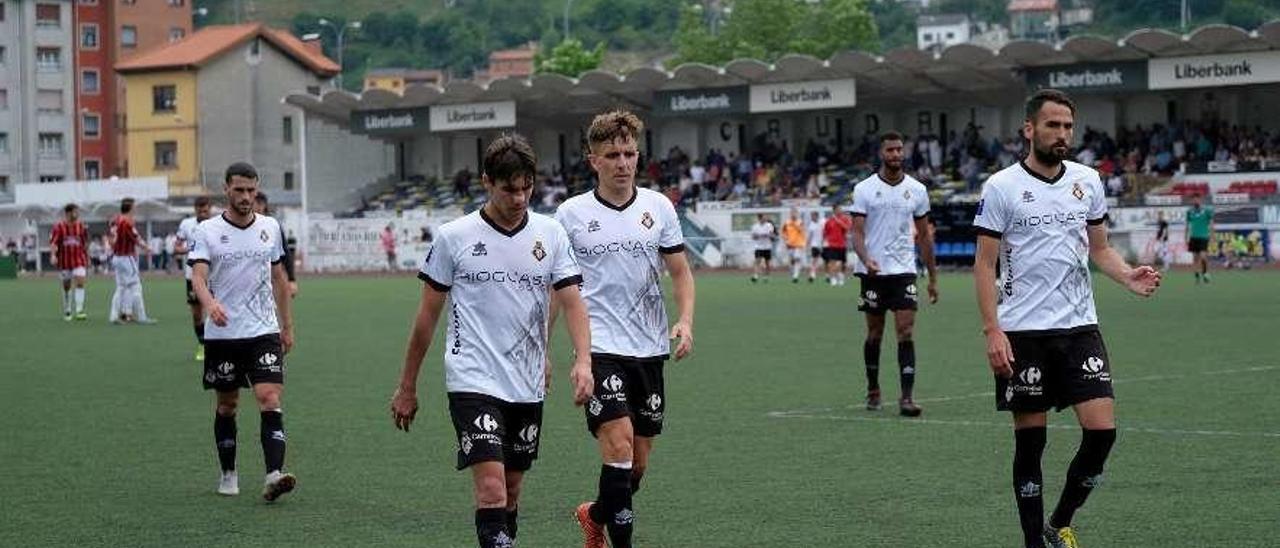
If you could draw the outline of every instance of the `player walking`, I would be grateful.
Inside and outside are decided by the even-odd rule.
[[[193,207],[193,216],[186,218],[181,221],[177,230],[177,241],[174,252],[178,255],[189,255],[194,245],[194,234],[197,226],[211,216],[211,202],[207,196],[198,196],[194,202]],[[194,291],[192,280],[192,267],[184,260],[182,266],[185,279],[186,291],[186,301],[191,312],[194,331],[198,344],[195,356],[196,361],[203,362],[205,357],[205,342],[204,338],[205,324],[204,314],[201,309],[199,300]]]
[[[823,226],[823,257],[826,267],[828,282],[833,286],[844,286],[846,277],[845,272],[845,266],[848,256],[848,243],[849,233],[852,228],[852,218],[842,210],[838,203],[832,207],[832,214],[827,219]]]
[[[59,269],[63,296],[63,313],[65,321],[88,319],[85,310],[85,284],[89,259],[88,250],[89,237],[84,223],[79,220],[79,207],[74,204],[67,204],[64,208],[64,219],[55,224],[52,230],[50,243],[51,251],[50,256],[54,266]]]
[[[141,282],[137,252],[138,247],[150,254],[151,249],[137,231],[133,219],[132,211],[135,201],[131,198],[125,198],[121,200],[120,213],[112,222],[108,234],[108,239],[113,255],[111,260],[112,268],[115,273],[116,286],[111,302],[109,319],[110,323],[127,323],[133,321],[143,324],[155,323],[146,313]]]
[[[823,231],[825,223],[821,218],[819,211],[812,211],[810,215],[810,219],[806,226],[806,240],[810,251],[809,264],[809,282],[812,283],[816,280],[816,273],[819,267],[822,266],[823,258]],[[828,275],[828,284],[831,281]]]
[[[763,274],[764,282],[768,282],[771,269],[771,264],[774,246],[777,235],[777,231],[772,221],[763,214],[758,214],[757,221],[751,228],[751,235],[754,251],[754,266],[753,275],[751,279],[752,283],[758,282]]]
[[[787,255],[791,265],[792,283],[798,283],[801,270],[805,263],[806,229],[798,211],[792,208],[789,219],[784,222],[781,232],[782,238],[787,249]]]
[[[1214,211],[1212,207],[1204,207],[1202,195],[1196,194],[1192,196],[1192,207],[1188,209],[1185,215],[1187,230],[1187,248],[1193,255],[1193,265],[1196,283],[1210,283],[1210,278],[1208,270],[1209,264],[1207,255],[1209,240],[1213,232],[1213,219]]]

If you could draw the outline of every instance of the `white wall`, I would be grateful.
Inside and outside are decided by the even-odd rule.
[[[695,123],[684,120],[670,120],[663,122],[660,126],[656,126],[654,134],[654,145],[657,149],[651,153],[657,158],[665,158],[670,149],[677,146],[691,158],[696,158],[702,155],[700,150],[698,137],[699,129]]]
[[[1117,111],[1115,99],[1109,96],[1093,95],[1081,95],[1076,97],[1077,111],[1075,122],[1075,133],[1078,141],[1085,131],[1086,127],[1115,136],[1116,134]]]
[[[1123,101],[1123,117],[1120,121],[1124,127],[1129,128],[1139,125],[1148,128],[1154,124],[1164,124],[1166,120],[1166,99],[1159,95],[1137,95]]]
[[[347,130],[336,125],[322,121],[318,117],[307,115],[305,124],[306,154],[307,163],[305,189],[308,195],[308,207],[310,211],[338,211],[352,208],[360,203],[357,191],[365,185],[395,174],[395,149],[393,145],[351,133]]]
[[[444,144],[441,138],[435,135],[421,135],[406,144],[409,157],[406,168],[409,175],[422,175],[428,177],[434,176],[447,179],[450,174],[444,171]]]

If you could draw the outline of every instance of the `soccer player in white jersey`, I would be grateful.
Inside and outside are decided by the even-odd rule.
[[[183,219],[180,223],[176,233],[177,241],[175,248],[175,255],[188,255],[193,247],[194,232],[200,223],[211,217],[211,202],[207,196],[198,196],[194,202],[194,216]],[[203,362],[205,357],[204,334],[204,314],[194,290],[192,280],[192,268],[185,260],[182,266],[184,274],[186,287],[186,299],[190,309],[192,318],[194,331],[198,344],[195,356],[196,361]]]
[[[612,111],[595,116],[588,131],[588,159],[598,179],[596,190],[570,198],[557,209],[556,218],[564,225],[583,272],[583,291],[591,321],[594,392],[586,408],[587,429],[597,438],[602,461],[596,501],[579,504],[575,514],[584,535],[586,548],[604,548],[606,527],[612,548],[630,548],[635,518],[631,501],[647,468],[654,439],[662,431],[665,409],[663,365],[671,353],[670,339],[679,339],[673,354],[678,361],[692,352],[693,340],[694,284],[676,211],[664,195],[635,185],[639,135],[643,135],[643,122],[629,111]],[[669,329],[661,282],[664,267],[671,277],[679,313],[677,321]]]
[[[818,268],[823,265],[823,230],[825,222],[817,210],[811,212],[809,221],[806,227],[806,240],[810,251],[809,268],[809,282],[812,283],[815,281]]]
[[[576,404],[583,404],[591,394],[590,332],[586,308],[579,295],[582,279],[563,228],[551,218],[527,211],[536,175],[536,160],[529,142],[517,135],[505,135],[490,144],[484,155],[482,181],[489,199],[481,209],[440,227],[419,275],[424,283],[419,307],[407,348],[400,382],[390,405],[395,426],[407,432],[417,412],[417,377],[447,296],[450,303],[444,352],[445,385],[451,418],[458,437],[457,469],[471,468],[474,484],[476,532],[480,548],[510,548],[516,539],[518,505],[523,477],[537,457],[546,379],[548,316],[552,298],[564,309],[576,356],[570,373]]]
[[[217,493],[235,496],[239,491],[236,464],[237,433],[236,418],[240,388],[252,388],[261,416],[260,437],[265,460],[264,500],[271,503],[294,488],[297,478],[284,471],[286,440],[281,403],[285,373],[285,356],[293,346],[292,316],[282,260],[283,250],[278,223],[271,217],[255,214],[252,208],[258,188],[258,172],[250,165],[239,161],[228,167],[223,178],[228,207],[221,215],[201,222],[193,233],[188,262],[192,267],[192,284],[205,316],[206,358],[204,362],[203,388],[217,391],[214,433],[222,474]]]
[[[1108,244],[1106,226],[1107,206],[1104,189],[1095,170],[1067,160],[1073,135],[1075,106],[1066,94],[1052,89],[1038,91],[1027,100],[1023,136],[1030,141],[1030,154],[1020,163],[1001,170],[986,181],[974,223],[978,239],[974,274],[990,366],[995,375],[997,409],[1012,411],[1014,430],[1013,486],[1026,547],[1078,547],[1072,524],[1073,515],[1102,479],[1103,466],[1115,439],[1111,368],[1098,325],[1089,266],[1090,259],[1105,274],[1137,295],[1150,297],[1162,282],[1160,272],[1148,266],[1132,267]],[[1046,525],[1043,512],[1041,459],[1046,441],[1047,411],[1072,407],[1083,430],[1080,446],[1067,472],[1066,483],[1057,506]]]
[[[880,137],[880,171],[855,185],[853,202],[852,247],[859,260],[853,267],[861,282],[859,310],[865,312],[867,335],[864,345],[864,359],[867,383],[866,407],[870,410],[880,410],[879,361],[887,311],[893,311],[900,373],[900,415],[912,417],[919,416],[922,410],[913,400],[916,365],[913,333],[917,302],[916,248],[920,250],[928,271],[928,294],[931,303],[936,303],[938,295],[932,233],[928,228],[929,196],[925,186],[903,171],[903,137],[895,132],[887,132]]]
[[[752,283],[758,282],[763,274],[764,282],[768,282],[771,269],[771,264],[777,233],[775,225],[762,213],[757,215],[757,221],[751,228],[751,236],[754,252],[753,275],[751,279]]]

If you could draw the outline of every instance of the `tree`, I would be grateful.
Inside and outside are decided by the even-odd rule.
[[[791,45],[794,52],[807,54],[824,59],[839,51],[850,49],[872,50],[877,43],[878,30],[875,21],[866,8],[866,0],[827,0],[810,10],[802,24],[811,32],[796,36]]]
[[[1227,0],[1223,12],[1224,22],[1246,29],[1255,29],[1263,24],[1267,19],[1269,14],[1263,7],[1249,0]]]
[[[582,73],[599,67],[605,53],[605,44],[601,41],[593,50],[587,50],[581,41],[571,38],[563,41],[552,50],[549,55],[545,55],[540,51],[536,56],[535,61],[538,73],[553,73],[575,78]]]
[[[718,39],[712,35],[705,20],[701,4],[689,4],[682,9],[677,28],[672,40],[676,48],[677,54],[667,62],[668,69],[686,63],[695,63],[718,64],[728,60],[721,50],[721,45]]]
[[[825,0],[821,2],[801,2],[794,0],[738,0],[732,4],[732,11],[718,36],[712,34],[705,24],[712,16],[719,17],[720,13],[708,14],[698,5],[688,6],[683,12],[673,40],[677,48],[677,54],[670,65],[688,62],[722,64],[737,58],[752,58],[770,62],[789,53],[803,53],[825,58],[844,49],[873,49],[876,45],[877,29],[876,22],[867,8],[866,0]]]

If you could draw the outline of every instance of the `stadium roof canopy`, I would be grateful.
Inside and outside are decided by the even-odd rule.
[[[1137,30],[1118,40],[1082,35],[1055,44],[1016,40],[995,51],[978,45],[962,44],[950,46],[937,53],[902,47],[880,55],[857,51],[842,51],[825,60],[803,55],[786,55],[772,64],[752,59],[739,59],[720,67],[694,63],[683,64],[670,71],[643,67],[621,74],[593,69],[575,79],[553,74],[501,79],[482,85],[460,81],[441,86],[422,84],[408,86],[402,95],[374,88],[358,95],[336,89],[319,97],[304,93],[289,94],[284,101],[346,127],[353,111],[426,107],[433,105],[515,100],[520,106],[520,119],[549,120],[562,116],[594,113],[603,108],[623,104],[644,110],[651,106],[655,91],[848,78],[857,79],[858,106],[998,104],[1019,100],[1026,89],[1018,70],[1025,68],[1091,62],[1132,61],[1160,58],[1280,49],[1280,18],[1251,31],[1222,24],[1205,25],[1183,35],[1157,29]]]

